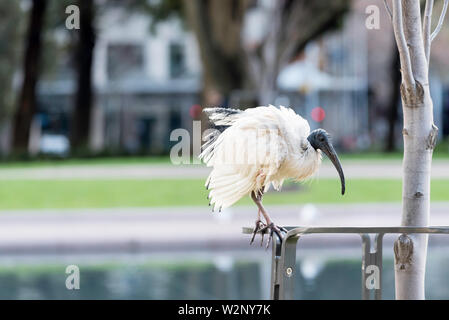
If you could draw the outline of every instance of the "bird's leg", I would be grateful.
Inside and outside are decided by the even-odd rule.
[[[258,209],[258,213],[256,223],[255,221],[255,226],[252,237],[250,242],[250,246],[252,244],[254,240],[257,233],[258,232],[262,229],[266,227],[266,225],[262,222],[261,217],[261,211],[262,210]],[[256,196],[259,201],[261,201],[263,194],[263,190],[257,192]],[[261,235],[262,238],[261,243],[261,247],[263,243],[264,234],[263,232]]]
[[[288,231],[284,228],[276,226],[266,211],[262,204],[262,198],[261,194],[259,197],[254,191],[251,194],[251,196],[256,205],[257,205],[260,212],[264,217],[266,221],[266,226],[259,231],[263,234],[262,235],[266,232],[270,232],[269,238],[267,242],[267,249],[275,232],[279,239],[282,243],[283,237],[281,231],[287,232]]]
[[[258,210],[258,214],[257,219],[255,223],[255,226],[250,243],[250,246],[254,241],[255,237],[258,231],[264,228],[266,225],[262,222],[261,217],[261,212],[262,211]],[[262,233],[262,237],[261,246],[263,242],[263,235]]]

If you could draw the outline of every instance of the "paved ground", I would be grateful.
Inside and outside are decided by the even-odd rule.
[[[123,165],[95,165],[89,166],[85,165],[71,166],[40,167],[34,168],[0,168],[0,180],[21,179],[167,179],[190,178],[206,178],[211,169],[201,165],[183,165],[179,166],[154,164],[150,165],[143,164]],[[386,160],[378,161],[362,160],[360,161],[348,160],[343,162],[343,167],[347,178],[402,178],[402,164],[400,160]],[[442,160],[438,159],[433,161],[432,170],[432,179],[449,179],[449,160]],[[331,163],[326,160],[323,164],[317,176],[327,178],[333,178],[337,177],[337,173]]]
[[[156,252],[173,250],[208,249],[232,250],[238,248],[248,248],[249,236],[241,234],[242,226],[252,226],[256,213],[253,206],[232,208],[221,213],[212,213],[205,207],[175,208],[145,208],[113,209],[4,211],[0,212],[0,254],[43,253],[141,251]],[[401,209],[400,204],[354,204],[352,205],[341,205],[269,206],[269,211],[279,225],[327,226],[396,226],[400,224]],[[359,244],[359,236],[305,236],[304,245],[326,247]],[[449,225],[449,203],[432,203],[431,225]]]

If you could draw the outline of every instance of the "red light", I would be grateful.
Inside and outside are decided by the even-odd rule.
[[[323,108],[319,107],[316,107],[312,109],[311,114],[312,119],[317,122],[322,122],[326,116],[325,110]]]
[[[200,105],[196,104],[192,106],[189,111],[190,115],[193,119],[198,119],[200,116],[202,111],[202,107]]]

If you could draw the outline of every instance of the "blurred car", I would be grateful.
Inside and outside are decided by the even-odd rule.
[[[63,156],[67,156],[70,149],[70,144],[69,140],[65,135],[59,134],[42,134],[40,141],[40,152],[44,154],[49,154]]]

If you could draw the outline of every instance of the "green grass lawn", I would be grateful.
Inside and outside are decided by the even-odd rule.
[[[208,206],[207,192],[203,186],[204,181],[199,179],[187,180],[160,180],[18,180],[0,181],[0,209],[24,209],[63,208],[102,208],[119,207],[198,206]],[[339,181],[335,179],[318,179],[302,184],[286,184],[282,192],[271,192],[265,195],[263,203],[270,204],[330,203],[396,202],[401,201],[401,180],[372,180],[352,179],[347,182],[347,194],[341,197]],[[432,201],[449,201],[449,180],[433,180],[432,185]],[[237,204],[251,204],[250,199],[246,197]]]
[[[123,165],[146,164],[150,165],[155,164],[171,164],[169,156],[137,156],[135,157],[102,157],[86,159],[77,158],[59,159],[52,159],[40,160],[40,159],[24,161],[0,161],[0,168],[33,168],[61,166],[93,166],[97,165],[101,166],[106,165]]]
[[[90,165],[88,166],[120,165],[149,164],[147,165],[162,164],[171,164],[169,156],[131,156],[127,157],[109,157],[87,158],[50,159],[33,159],[25,161],[10,161],[0,160],[0,168],[28,168],[56,166],[81,166]],[[398,151],[390,153],[374,152],[352,153],[344,153],[340,155],[341,160],[367,161],[402,160],[403,153]],[[435,150],[433,158],[438,159],[449,160],[449,145],[441,143]]]

